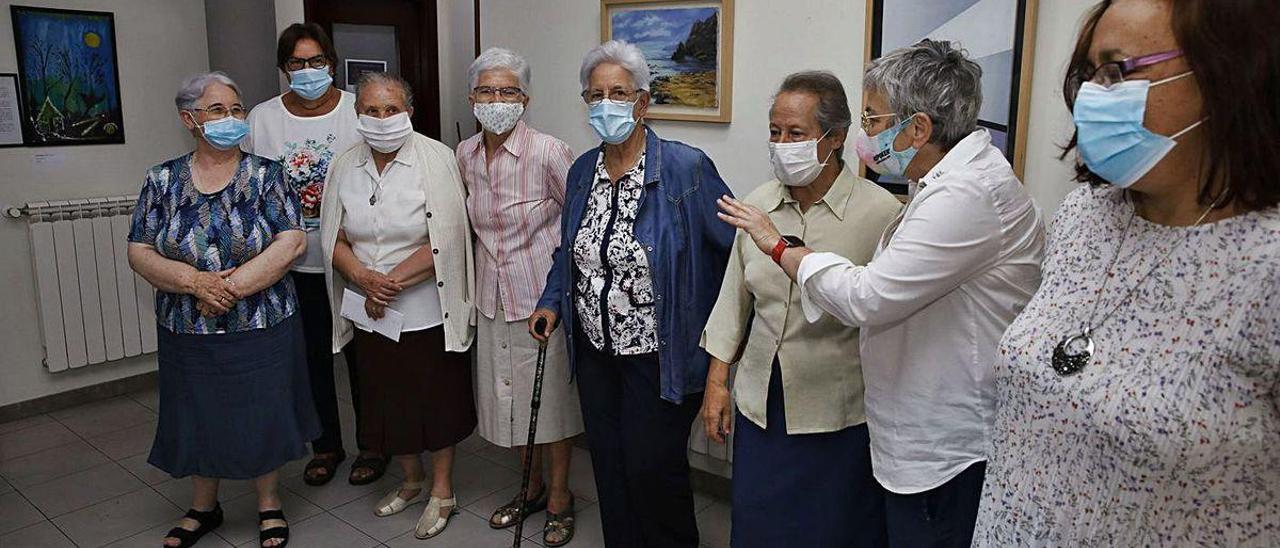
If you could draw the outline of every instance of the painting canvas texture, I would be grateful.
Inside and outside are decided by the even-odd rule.
[[[715,109],[719,107],[719,82],[718,73],[720,8],[716,7],[648,7],[613,11],[610,17],[612,37],[633,43],[643,51],[649,64],[652,77],[651,94],[654,104],[701,109]]]
[[[124,143],[124,133],[113,19],[110,13],[57,10],[12,6],[12,15],[25,115],[23,122],[24,142],[28,145],[59,145]]]

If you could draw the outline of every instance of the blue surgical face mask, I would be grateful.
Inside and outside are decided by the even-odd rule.
[[[604,99],[589,106],[589,123],[601,139],[607,143],[616,145],[625,141],[631,134],[637,125],[633,113],[636,102],[616,102],[609,99]]]
[[[316,69],[307,67],[296,71],[289,72],[290,78],[290,88],[301,97],[308,100],[314,100],[322,97],[334,80],[327,69]]]
[[[1191,71],[1182,74],[1154,82],[1143,80],[1126,81],[1107,87],[1091,82],[1084,83],[1075,97],[1073,116],[1077,132],[1077,148],[1081,158],[1090,171],[1117,187],[1128,188],[1149,171],[1177,145],[1176,138],[1200,125],[1203,119],[1170,136],[1157,135],[1143,126],[1149,88],[1189,76]]]
[[[197,125],[200,129],[205,140],[213,147],[220,150],[228,150],[237,146],[249,133],[250,126],[246,121],[232,116],[227,117]]]
[[[892,127],[886,129],[874,136],[869,136],[863,128],[855,139],[854,147],[857,154],[867,167],[880,174],[900,177],[904,177],[906,169],[918,152],[918,148],[910,147],[901,151],[895,150],[893,144],[899,134],[914,117],[908,117]]]

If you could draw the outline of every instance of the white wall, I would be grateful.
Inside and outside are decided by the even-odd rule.
[[[19,205],[33,201],[129,194],[137,192],[147,167],[176,156],[195,146],[174,113],[173,95],[182,77],[208,68],[204,1],[200,0],[133,0],[126,2],[103,0],[41,0],[42,6],[114,12],[126,142],[121,145],[0,149],[0,203]],[[0,406],[129,376],[156,369],[153,355],[96,365],[53,375],[44,370],[27,225],[24,221],[2,219],[0,227],[0,301],[4,308],[0,321]],[[16,72],[17,67],[8,0],[0,1],[0,72]],[[63,164],[55,168],[34,167],[32,157],[37,152],[61,155]]]
[[[744,194],[771,177],[767,153],[767,111],[771,96],[786,74],[805,69],[830,69],[842,79],[855,112],[861,103],[861,76],[864,54],[865,3],[859,0],[736,0],[735,18],[733,123],[715,124],[654,121],[653,128],[665,138],[684,141],[707,151],[734,192]],[[532,101],[527,119],[533,126],[565,140],[579,153],[599,143],[585,122],[585,108],[580,99],[577,71],[582,54],[599,41],[599,0],[539,0],[534,10],[528,0],[483,0],[481,8],[481,40],[484,47],[499,45],[512,48],[527,56],[533,68]],[[1040,0],[1025,182],[1041,207],[1051,213],[1071,187],[1069,166],[1056,160],[1058,144],[1070,137],[1070,118],[1060,98],[1061,75],[1074,42],[1078,18],[1093,0]]]

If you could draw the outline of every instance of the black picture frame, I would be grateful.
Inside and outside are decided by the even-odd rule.
[[[125,134],[122,89],[119,75],[118,42],[113,12],[79,10],[14,5],[10,7],[20,86],[24,147],[125,144]],[[106,52],[90,58],[72,57],[72,45],[63,43],[61,50],[55,49],[59,44],[43,43],[44,36],[34,36],[24,28],[24,22],[30,17],[98,19],[94,32],[85,32],[81,40],[92,50],[105,46]],[[64,84],[62,107],[55,104],[49,94],[50,75],[57,70],[70,84]],[[76,90],[76,78],[90,78],[104,89]],[[36,76],[27,69],[34,63],[43,66],[39,87],[34,84]],[[70,119],[72,101],[78,102],[83,110],[79,119]],[[40,97],[36,97],[37,88],[42,89]],[[97,105],[103,102],[106,108],[98,109]],[[37,46],[49,48],[41,52]]]

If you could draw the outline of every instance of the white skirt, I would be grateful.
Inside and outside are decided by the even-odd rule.
[[[479,434],[488,441],[503,447],[525,446],[528,441],[530,408],[539,344],[529,335],[526,320],[507,322],[500,301],[493,320],[477,313],[475,392]],[[584,432],[577,385],[570,383],[570,370],[564,333],[559,328],[551,337],[547,348],[536,439],[537,444],[559,441]]]

